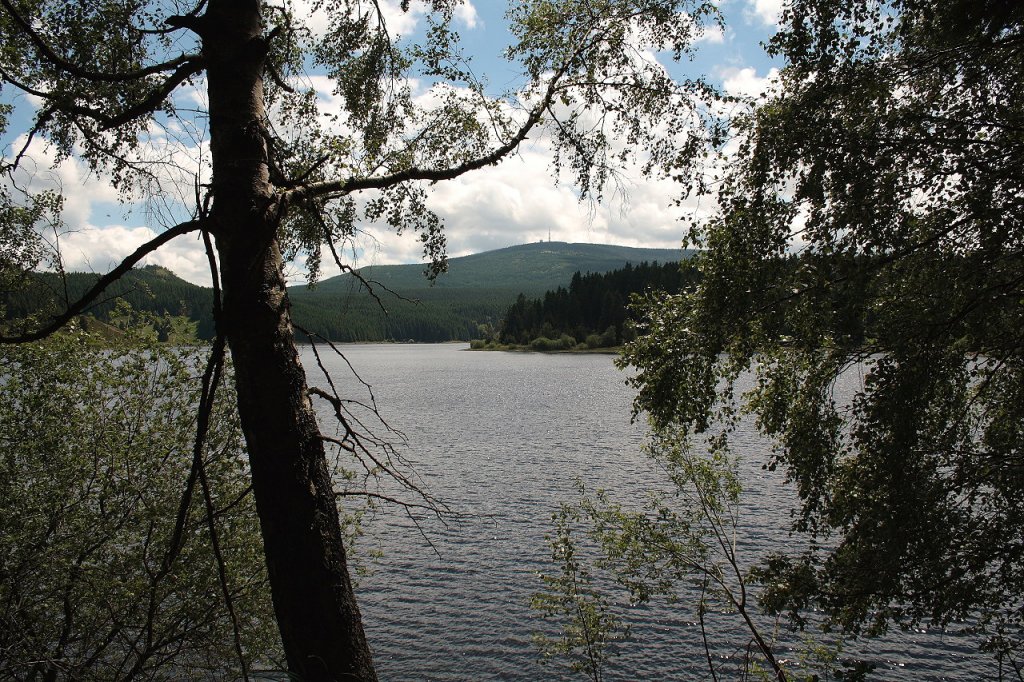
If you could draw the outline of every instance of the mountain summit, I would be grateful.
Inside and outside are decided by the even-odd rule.
[[[420,264],[392,265],[373,265],[357,269],[358,274],[368,281],[376,281],[400,294],[427,289],[516,289],[515,293],[540,294],[547,290],[566,285],[576,271],[600,273],[623,267],[627,263],[679,261],[685,255],[682,249],[639,248],[611,245],[546,241],[514,246],[449,259],[448,271],[439,276],[432,286],[424,275],[424,266]],[[345,274],[323,280],[313,287],[291,287],[291,294],[346,292],[358,283],[352,275]]]

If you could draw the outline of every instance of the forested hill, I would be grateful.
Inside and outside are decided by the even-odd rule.
[[[543,292],[567,285],[576,271],[602,273],[621,268],[627,263],[654,262],[678,262],[683,254],[681,249],[656,249],[594,244],[555,242],[535,242],[450,259],[448,271],[440,276],[432,286],[424,275],[424,266],[419,264],[370,266],[357,270],[364,279],[373,280],[399,292],[419,291],[429,289],[479,289],[494,288],[515,289],[517,293]],[[312,289],[303,286],[290,288],[290,295],[347,293],[354,284],[352,275],[341,275],[321,281]]]
[[[386,316],[354,276],[344,275],[324,280],[315,287],[297,286],[289,288],[296,325],[336,341],[412,340],[429,342],[472,339],[497,326],[520,292],[531,298],[569,284],[574,272],[606,272],[644,261],[676,262],[684,254],[678,249],[639,249],[619,246],[542,242],[506,248],[449,260],[449,269],[432,286],[424,276],[422,264],[371,266],[358,271],[365,280],[376,282],[375,292],[388,312]],[[136,309],[163,315],[183,315],[197,322],[197,332],[203,339],[212,337],[211,289],[189,284],[161,266],[149,266],[132,271],[105,295],[103,301],[88,311],[100,319],[107,319],[117,296],[122,296]],[[98,274],[69,273],[65,285],[54,273],[39,273],[26,291],[6,292],[0,298],[8,317],[21,317],[33,313],[44,315],[63,309],[63,301],[75,298],[97,282]],[[387,288],[404,298],[387,293]]]
[[[297,287],[290,290],[295,318],[300,325],[338,341],[383,340],[446,341],[488,337],[520,293],[532,298],[543,295],[545,291],[568,286],[574,272],[605,272],[643,261],[678,262],[684,253],[679,249],[643,249],[606,245],[539,242],[449,259],[449,269],[432,286],[425,278],[422,265],[392,265],[364,267],[358,273],[371,283],[389,314],[384,314],[354,276],[344,275],[320,282],[315,288]],[[410,300],[401,300],[385,290],[389,289]]]

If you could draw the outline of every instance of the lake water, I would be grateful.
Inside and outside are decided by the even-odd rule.
[[[529,609],[529,597],[543,587],[537,572],[551,569],[544,535],[552,529],[551,515],[561,503],[576,498],[575,478],[591,489],[606,488],[620,501],[641,500],[647,491],[666,488],[658,470],[641,451],[645,429],[629,422],[632,393],[610,355],[556,355],[465,351],[465,345],[347,345],[340,348],[373,392],[386,421],[407,438],[400,451],[414,469],[423,488],[449,505],[455,515],[443,523],[428,514],[408,514],[388,506],[363,521],[367,533],[358,543],[368,574],[359,576],[358,597],[381,680],[582,680],[557,663],[541,664],[530,633],[548,626]],[[705,679],[708,674],[691,595],[684,593],[676,604],[621,605],[632,634],[606,668],[607,680]],[[877,665],[875,679],[995,679],[995,663],[975,651],[974,641],[950,632],[897,633],[866,646],[866,656]],[[793,496],[778,474],[761,470],[768,446],[751,428],[740,432],[734,444],[744,460],[743,543],[741,559],[748,563],[790,541],[786,532]],[[711,622],[715,654],[727,680],[730,662],[741,659],[746,640],[733,617],[720,617]],[[343,395],[364,400],[367,395],[344,361],[321,347],[321,357]],[[792,659],[800,655],[800,636],[781,632],[777,656]],[[322,385],[311,349],[306,346],[302,357],[311,383]]]

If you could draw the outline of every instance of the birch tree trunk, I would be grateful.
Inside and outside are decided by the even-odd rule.
[[[224,298],[223,323],[235,369],[240,415],[249,453],[254,493],[262,528],[274,606],[290,671],[305,680],[376,680],[349,576],[339,519],[323,443],[307,393],[306,379],[295,344],[277,235],[279,214],[269,175],[263,104],[262,57],[267,50],[256,0],[244,2],[211,1],[199,30],[207,60],[214,198],[210,217],[221,267]]]

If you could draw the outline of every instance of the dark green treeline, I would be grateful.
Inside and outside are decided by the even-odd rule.
[[[624,268],[605,273],[574,274],[568,288],[560,287],[547,293],[541,298],[530,300],[521,294],[505,315],[497,337],[502,344],[529,345],[539,350],[567,349],[581,343],[590,348],[608,347],[621,344],[632,332],[627,322],[629,317],[628,306],[631,296],[648,291],[660,291],[675,294],[696,283],[698,274],[690,261],[663,264],[653,263],[627,264]]]

